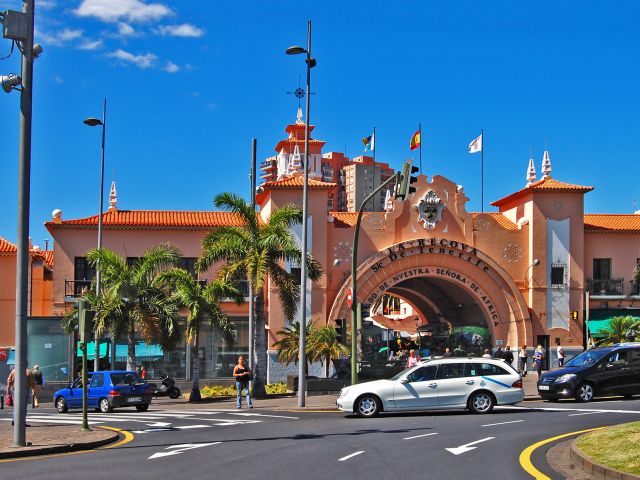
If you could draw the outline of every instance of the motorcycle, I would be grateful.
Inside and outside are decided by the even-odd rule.
[[[160,372],[161,382],[160,386],[154,383],[148,383],[154,397],[167,396],[172,399],[176,399],[180,397],[181,393],[179,388],[176,387],[174,379],[168,376],[168,375],[165,371],[161,370]]]

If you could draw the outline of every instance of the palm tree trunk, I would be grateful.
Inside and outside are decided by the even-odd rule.
[[[260,397],[264,398],[266,395],[266,391],[265,387],[266,379],[267,345],[265,331],[264,293],[264,289],[260,289],[256,295],[255,308],[256,317],[255,318],[255,350],[254,369],[253,373],[254,377],[252,395],[259,398]]]
[[[132,327],[129,331],[127,339],[128,339],[127,362],[127,371],[136,371],[136,359],[135,350],[136,342],[135,335],[135,331]]]
[[[325,378],[329,378],[330,366],[331,357],[329,353],[325,358]]]
[[[189,398],[189,402],[193,402],[200,401],[201,397],[199,385],[199,367],[198,354],[199,336],[197,333],[194,338],[193,347],[191,352],[192,372],[192,388],[191,393]]]

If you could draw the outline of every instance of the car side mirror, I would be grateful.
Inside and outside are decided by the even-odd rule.
[[[406,377],[402,379],[401,378],[400,383],[405,384],[410,383],[410,381],[408,377]]]

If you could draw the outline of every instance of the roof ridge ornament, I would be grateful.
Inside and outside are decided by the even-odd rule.
[[[527,178],[527,186],[531,185],[532,184],[536,181],[536,171],[535,169],[533,157],[531,153],[530,152],[530,156],[526,180]]]
[[[392,211],[394,209],[393,200],[391,194],[391,190],[389,187],[386,191],[384,206],[384,211],[388,212]]]
[[[301,106],[298,106],[297,113],[296,124],[299,125],[304,125],[302,110]]]
[[[543,155],[542,169],[543,177],[543,179],[551,178],[551,173],[552,169],[551,164],[549,152],[546,148]]]
[[[109,203],[108,212],[117,211],[117,198],[116,183],[114,179],[111,183],[110,191],[109,196]]]

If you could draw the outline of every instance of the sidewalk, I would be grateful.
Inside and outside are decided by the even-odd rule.
[[[119,434],[115,431],[102,428],[95,428],[89,432],[81,432],[78,425],[32,425],[26,429],[26,440],[29,446],[25,447],[13,447],[13,428],[10,423],[2,421],[0,425],[0,460],[13,458],[52,454],[94,449],[114,442],[119,438]]]

